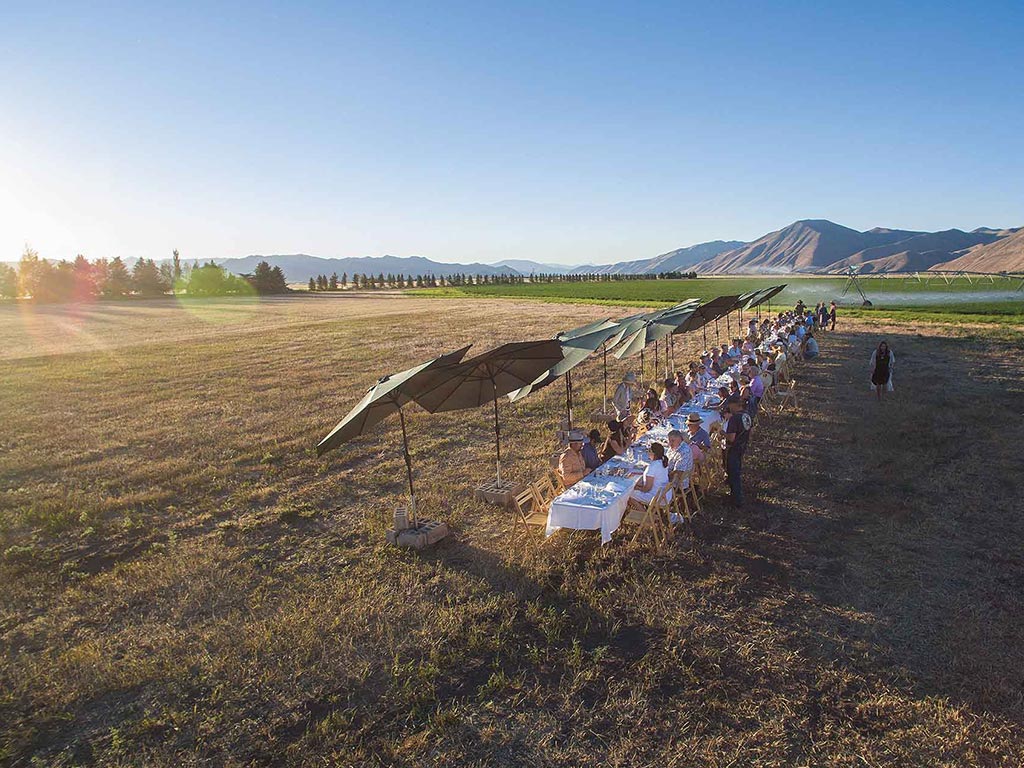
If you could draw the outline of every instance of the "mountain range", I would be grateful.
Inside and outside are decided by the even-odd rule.
[[[649,258],[604,265],[552,265],[524,259],[509,259],[494,264],[437,262],[420,256],[395,257],[322,258],[305,254],[254,256],[224,259],[219,262],[232,273],[251,273],[261,259],[281,267],[290,282],[304,282],[321,274],[389,274],[446,276],[458,273],[484,275],[549,273],[558,274],[646,274],[693,271],[703,274],[841,274],[853,267],[864,273],[937,269],[994,272],[1024,270],[1024,227],[1007,229],[981,227],[968,232],[958,229],[927,232],[878,227],[862,232],[824,219],[803,219],[749,242],[718,240],[677,249]]]

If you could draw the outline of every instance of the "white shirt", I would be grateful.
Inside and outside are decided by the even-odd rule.
[[[650,492],[653,496],[664,486],[669,483],[669,469],[663,465],[662,460],[651,460],[643,474],[643,479],[652,478],[653,482]]]
[[[680,447],[681,451],[669,447],[666,452],[666,457],[669,461],[668,472],[692,472],[693,468],[694,459],[692,450],[688,450],[685,441]],[[688,485],[683,486],[688,488]]]

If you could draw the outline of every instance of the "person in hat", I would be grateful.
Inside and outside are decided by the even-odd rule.
[[[830,324],[830,331],[835,331],[836,323],[836,303],[833,299],[829,305],[828,317]]]
[[[742,459],[749,441],[752,424],[752,419],[742,398],[732,395],[727,402],[729,417],[725,428],[726,450],[724,460],[733,505],[740,509],[743,505],[742,483],[741,481]]]
[[[560,456],[558,466],[559,475],[566,487],[572,486],[588,474],[588,470],[582,453],[584,442],[584,436],[581,430],[573,429],[568,433],[568,446]]]
[[[588,471],[595,469],[602,463],[598,451],[598,446],[601,441],[601,435],[600,431],[596,429],[592,429],[588,434],[582,450],[582,455]]]
[[[624,377],[622,382],[618,384],[613,395],[612,402],[617,412],[617,416],[620,421],[628,418],[631,411],[631,406],[633,398],[633,392],[632,387],[636,384],[637,378],[633,372],[627,372]]]
[[[711,446],[710,436],[703,426],[703,420],[699,413],[692,412],[687,415],[686,426],[688,440],[693,450],[695,460],[699,462],[703,460],[705,451],[709,450]]]

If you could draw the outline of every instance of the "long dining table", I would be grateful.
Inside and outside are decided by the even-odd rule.
[[[678,407],[672,415],[660,419],[627,449],[625,455],[613,457],[554,498],[549,507],[545,536],[550,536],[561,528],[577,530],[601,530],[602,544],[608,544],[620,524],[632,492],[647,466],[647,450],[652,442],[658,441],[667,446],[668,433],[675,428],[686,434],[686,420],[690,413],[699,413],[705,431],[721,420],[717,407],[721,404],[714,392],[708,390],[699,393],[690,401]]]

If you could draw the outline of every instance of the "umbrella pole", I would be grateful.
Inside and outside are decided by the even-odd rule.
[[[571,371],[567,372],[569,388],[569,416],[570,426],[572,423],[573,416],[574,394],[574,386],[571,375]]]
[[[654,373],[653,378],[656,380],[658,376],[659,364],[659,348],[658,341],[656,338],[654,346]]]
[[[707,348],[706,335],[706,323],[702,328],[703,345],[705,349]]]
[[[640,355],[641,355],[640,368],[640,379],[641,389],[644,385],[644,351],[642,347]]]
[[[416,504],[413,483],[412,468],[408,445],[406,426],[403,411],[399,408],[400,419],[403,441],[403,449],[407,473],[410,497],[410,502],[411,522],[413,527],[417,526],[416,517]]]
[[[604,390],[604,400],[603,413],[608,414],[608,392],[607,369],[607,345],[606,341],[603,345],[603,368]]]
[[[572,430],[573,427],[572,422],[572,408],[571,403],[572,399],[570,374],[568,372],[565,374],[566,396],[566,408],[568,429]]]
[[[497,490],[501,489],[500,467],[501,463],[500,446],[500,433],[497,398],[496,391],[496,382],[492,378],[492,386],[494,397],[493,401],[494,405],[494,424],[496,444],[496,468]]]

